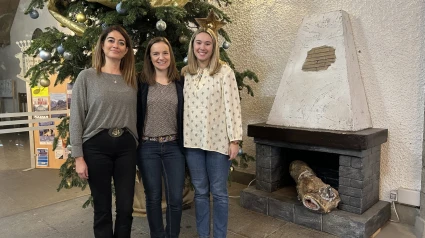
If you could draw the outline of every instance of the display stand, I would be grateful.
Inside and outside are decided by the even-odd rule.
[[[33,148],[36,168],[53,168],[58,169],[65,161],[68,157],[69,152],[65,145],[66,143],[59,140],[55,151],[53,151],[53,144],[54,138],[57,134],[56,126],[61,122],[63,116],[69,116],[69,111],[71,99],[72,86],[68,80],[61,84],[54,86],[57,75],[51,75],[50,78],[51,84],[47,87],[38,87],[31,88],[31,103],[32,111],[43,111],[51,115],[35,116],[33,117],[38,121],[32,124],[33,127],[40,127],[40,130],[33,130]],[[56,110],[61,113],[55,114]],[[66,113],[64,114],[64,109]]]

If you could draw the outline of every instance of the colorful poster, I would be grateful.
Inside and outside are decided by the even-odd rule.
[[[49,92],[48,87],[37,87],[39,86],[31,88],[33,98],[34,97],[45,97],[49,96]]]
[[[51,93],[50,96],[50,105],[51,111],[58,110],[65,110],[67,109],[66,98],[66,94],[62,93]]]
[[[72,92],[73,84],[69,83],[67,85],[67,103],[68,109],[70,109],[71,103]]]
[[[33,110],[34,112],[47,111],[49,110],[48,99],[48,97],[36,97],[38,98],[33,98]],[[34,116],[34,118],[48,118],[48,115],[43,115],[45,116]]]
[[[36,149],[37,161],[37,166],[48,166],[48,149],[46,148],[38,148]]]
[[[54,129],[44,129],[39,131],[40,144],[45,145],[52,145],[55,136]],[[39,126],[47,126],[54,125],[54,122],[39,122]]]

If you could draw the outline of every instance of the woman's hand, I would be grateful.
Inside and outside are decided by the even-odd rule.
[[[231,160],[232,160],[236,158],[238,154],[239,150],[239,143],[237,142],[230,142],[228,154],[230,158],[228,159]]]
[[[81,179],[88,179],[88,170],[87,165],[83,157],[78,157],[76,158],[75,159],[75,168],[77,173]]]

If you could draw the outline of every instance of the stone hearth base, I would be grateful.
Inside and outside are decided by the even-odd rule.
[[[271,216],[280,219],[311,228],[346,238],[356,237],[365,238],[370,237],[375,231],[384,225],[389,220],[391,213],[390,203],[382,201],[380,201],[360,215],[340,210],[335,210],[328,214],[320,214],[312,212],[304,207],[301,202],[297,200],[295,187],[286,187],[271,193],[258,190],[252,187],[244,189],[241,193],[241,206],[245,208]]]

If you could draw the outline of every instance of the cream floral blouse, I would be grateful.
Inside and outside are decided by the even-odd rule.
[[[242,140],[242,125],[240,101],[237,84],[233,70],[227,65],[223,65],[218,73],[212,76],[209,75],[208,69],[201,70],[195,75],[185,74],[184,96],[184,125],[183,129],[184,135],[184,146],[188,148],[199,148],[205,150],[218,152],[227,155],[230,141],[238,140]]]

